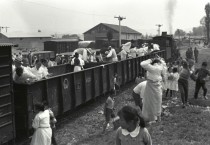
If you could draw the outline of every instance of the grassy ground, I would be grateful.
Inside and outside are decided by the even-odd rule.
[[[195,85],[194,81],[190,81],[189,93],[189,97],[193,105],[191,105],[184,109],[183,110],[181,106],[180,97],[167,99],[163,98],[163,104],[168,106],[164,112],[169,112],[164,114],[160,123],[157,123],[147,127],[152,137],[153,143],[155,145],[210,145],[210,107],[202,107],[205,106],[210,106],[210,99],[207,101],[202,98],[202,89],[199,94],[200,98],[196,101],[192,100],[193,96]],[[101,98],[98,101],[91,103],[84,107],[83,107],[70,116],[58,121],[63,122],[58,125],[56,136],[59,145],[115,145],[115,131],[111,130],[108,131],[104,134],[102,134],[102,125],[104,121],[104,116],[100,112],[103,108],[105,98]],[[125,89],[119,93],[116,97],[115,102],[116,112],[123,106],[127,104],[135,105],[132,99],[132,90],[135,86],[135,84],[130,84],[128,89]],[[195,67],[199,67],[202,61],[206,59],[210,67],[210,49],[201,49],[199,57],[199,62]],[[184,48],[180,51],[184,54],[186,49]],[[207,83],[207,88],[210,88],[210,82]],[[210,97],[209,93],[207,97]],[[201,104],[202,106],[196,106]]]

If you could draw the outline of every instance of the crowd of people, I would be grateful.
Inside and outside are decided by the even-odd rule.
[[[47,60],[43,59],[40,60],[36,59],[34,65],[30,65],[29,62],[30,61],[26,58],[22,58],[21,56],[13,56],[12,63],[12,74],[14,82],[18,84],[29,84],[42,79],[47,78],[52,75],[48,72],[48,64]]]
[[[125,106],[118,112],[119,124],[120,126],[117,131],[116,136],[116,145],[130,144],[134,145],[139,144],[152,144],[152,140],[150,135],[148,131],[145,127],[145,124],[150,124],[162,121],[161,120],[162,102],[162,98],[164,95],[167,99],[170,91],[170,98],[179,96],[176,94],[180,91],[181,96],[182,108],[186,108],[189,104],[188,97],[188,82],[190,78],[195,82],[195,86],[194,99],[198,99],[198,92],[202,86],[203,92],[203,98],[208,100],[207,94],[206,81],[209,80],[210,73],[207,67],[207,62],[202,62],[201,66],[198,70],[194,68],[194,60],[196,63],[196,57],[198,57],[198,51],[195,47],[194,54],[195,58],[186,55],[186,59],[182,59],[181,57],[173,62],[169,62],[166,64],[164,60],[158,56],[141,62],[141,66],[146,70],[146,75],[140,77],[140,83],[137,79],[138,84],[133,90],[133,94],[132,94],[135,104],[133,107],[129,106]],[[103,131],[110,126],[111,121],[114,125],[116,120],[111,118],[116,116],[113,114],[114,102],[113,96],[109,96],[105,104],[104,115],[105,113],[105,125]],[[187,51],[191,50],[191,47]]]

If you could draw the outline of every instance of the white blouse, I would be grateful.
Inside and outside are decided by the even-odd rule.
[[[141,66],[146,70],[147,70],[147,79],[154,81],[162,81],[163,79],[166,75],[166,70],[163,63],[160,64],[156,63],[152,65],[152,63],[151,65],[152,61],[153,60],[149,59],[141,62]]]

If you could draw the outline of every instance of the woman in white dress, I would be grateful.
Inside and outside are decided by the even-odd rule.
[[[146,121],[150,122],[155,121],[161,121],[161,114],[162,96],[162,81],[165,81],[166,70],[166,66],[164,62],[164,61],[159,58],[154,58],[156,59],[149,59],[141,62],[141,66],[146,70],[147,70],[147,82],[144,93],[143,100],[143,104],[142,113]]]
[[[50,126],[50,115],[49,110],[45,110],[45,106],[43,104],[39,104],[39,103],[35,105],[35,110],[38,112],[35,117],[33,121],[32,126],[34,129],[35,130],[33,136],[32,135],[32,140],[30,145],[51,145],[52,130]]]

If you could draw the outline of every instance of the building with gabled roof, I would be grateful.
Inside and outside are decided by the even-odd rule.
[[[10,33],[12,32],[8,32],[6,33],[0,33],[0,43],[11,43],[15,45],[18,45],[18,49],[20,49],[24,51],[31,50],[44,50],[44,42],[47,41],[51,40],[52,36],[51,36],[47,34],[41,33],[43,32],[29,33],[16,32]]]
[[[101,23],[99,24],[85,32],[84,33],[84,39],[85,41],[89,40],[94,41],[92,40],[97,40],[106,39],[107,41],[107,32],[110,31],[112,32],[113,36],[113,40],[119,40],[119,25],[109,24],[103,23]],[[121,26],[121,39],[124,40],[135,40],[140,39],[142,38],[142,34],[139,32],[133,29],[126,26]]]
[[[119,44],[119,25],[109,24],[105,23],[101,23],[83,33],[84,35],[84,40],[87,41],[95,41],[96,43],[96,48],[100,48],[104,46],[104,44],[108,41],[107,34],[109,32],[111,32],[113,37],[112,38],[110,43],[116,47],[120,47],[118,46]],[[128,41],[141,39],[142,38],[142,34],[139,32],[133,29],[126,26],[121,26],[121,36],[122,44]]]

